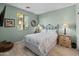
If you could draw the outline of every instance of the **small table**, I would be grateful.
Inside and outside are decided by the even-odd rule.
[[[70,36],[63,35],[59,35],[58,42],[59,45],[69,48],[71,48],[71,40]]]

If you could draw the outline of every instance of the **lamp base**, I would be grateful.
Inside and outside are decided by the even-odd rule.
[[[64,28],[64,35],[66,35],[66,28]]]

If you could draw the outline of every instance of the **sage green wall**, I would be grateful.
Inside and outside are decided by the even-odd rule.
[[[53,11],[49,12],[39,15],[39,24],[41,24],[45,26],[48,24],[51,24],[55,26],[58,24],[61,25],[65,23],[66,21],[69,25],[71,30],[71,34],[72,38],[71,36],[73,42],[76,42],[76,13],[75,15],[76,9],[75,11],[76,7],[75,5],[72,6],[60,9]]]
[[[23,39],[24,35],[28,34],[29,33],[33,33],[33,27],[31,27],[30,21],[34,19],[37,21],[38,24],[37,18],[38,17],[34,14],[30,12],[25,11],[15,7],[11,6],[7,4],[2,4],[1,2],[0,7],[0,13],[3,9],[4,7],[4,5],[6,5],[6,9],[5,18],[15,19],[15,27],[9,27],[11,28],[6,27],[2,26],[4,27],[0,27],[0,41],[6,40],[9,41],[17,41]],[[28,22],[29,26],[30,27],[25,30],[20,31],[17,26],[18,26],[18,22],[16,14],[18,13],[16,12],[20,12],[27,16],[29,16]]]
[[[1,4],[0,5],[0,12],[1,12],[4,6],[5,5],[6,5],[7,8],[6,9],[5,18],[10,18],[15,19],[15,27],[8,28],[3,26],[4,27],[0,27],[0,41],[6,40],[9,41],[16,41],[21,40],[24,36],[25,35],[32,33],[33,33],[33,27],[31,27],[31,23],[30,25],[31,20],[35,19],[35,21],[36,19],[38,24],[38,20],[39,18],[39,23],[45,25],[45,26],[50,23],[50,24],[57,25],[55,24],[60,24],[60,25],[64,23],[65,22],[69,22],[70,28],[71,28],[72,38],[73,41],[76,42],[76,26],[75,21],[76,23],[75,18],[75,11],[76,13],[75,8],[76,10],[75,5],[73,6],[69,6],[71,7],[64,8],[57,10],[49,12],[39,15],[39,17],[36,15],[30,12],[22,10],[18,8],[5,4]],[[21,12],[26,15],[29,16],[29,22],[28,20],[29,26],[30,27],[25,30],[20,31],[17,27],[18,25],[18,21],[16,15],[17,12]]]

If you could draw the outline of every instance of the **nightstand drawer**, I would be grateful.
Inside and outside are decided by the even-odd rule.
[[[69,36],[60,35],[58,39],[59,41],[59,45],[66,47],[71,47],[71,40]]]

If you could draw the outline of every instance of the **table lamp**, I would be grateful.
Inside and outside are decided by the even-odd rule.
[[[67,28],[69,28],[68,24],[63,24],[64,28],[64,35],[66,35]]]

